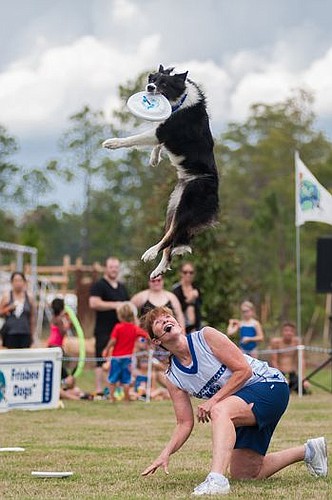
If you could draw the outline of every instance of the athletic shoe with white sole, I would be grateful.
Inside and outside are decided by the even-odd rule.
[[[324,477],[327,476],[328,468],[327,450],[327,446],[326,441],[324,437],[318,437],[320,438],[309,439],[304,446],[308,447],[308,454],[311,458],[305,460],[306,465],[311,475]]]
[[[230,489],[229,481],[226,477],[220,476],[220,481],[215,479],[209,474],[204,482],[203,482],[195,488],[192,494],[194,496],[225,494],[229,493]]]

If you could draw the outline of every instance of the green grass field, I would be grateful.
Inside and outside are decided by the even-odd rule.
[[[110,404],[106,401],[82,401],[78,402],[65,402],[65,409],[32,412],[24,411],[13,411],[0,415],[1,424],[0,447],[19,446],[25,447],[25,453],[0,453],[0,498],[35,499],[55,498],[70,499],[188,499],[194,487],[203,480],[209,468],[211,443],[210,425],[196,424],[192,436],[182,449],[171,458],[169,477],[159,470],[153,477],[142,478],[139,473],[157,456],[173,429],[174,421],[171,403],[167,401],[147,403],[139,402]],[[325,435],[330,446],[329,454],[332,459],[332,394],[315,389],[314,394],[300,399],[293,395],[288,410],[274,436],[270,449],[274,451],[305,442],[308,437]],[[316,479],[308,474],[304,463],[291,466],[266,481],[231,481],[230,499],[258,498],[263,499],[332,499],[332,479]],[[74,476],[64,479],[41,479],[30,476],[32,470],[53,471],[74,471]]]

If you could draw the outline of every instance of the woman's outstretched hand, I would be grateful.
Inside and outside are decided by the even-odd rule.
[[[159,456],[156,460],[141,473],[142,476],[146,476],[154,474],[159,467],[163,468],[165,473],[169,475],[168,466],[169,459],[170,458],[166,457]]]

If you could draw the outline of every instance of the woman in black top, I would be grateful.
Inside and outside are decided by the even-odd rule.
[[[132,297],[131,301],[138,309],[140,318],[143,316],[149,311],[157,307],[165,306],[172,310],[176,318],[181,325],[184,326],[184,318],[180,304],[176,296],[171,292],[164,289],[164,281],[162,276],[159,276],[152,280],[150,279],[148,288],[136,294]]]
[[[176,296],[171,292],[164,289],[164,281],[161,275],[152,280],[150,279],[148,284],[148,288],[136,294],[132,297],[131,301],[137,308],[139,312],[139,317],[142,317],[150,311],[157,307],[166,307],[170,309],[181,326],[185,327],[185,322],[180,303]],[[163,386],[165,386],[164,372],[168,362],[169,353],[162,349],[157,349],[154,354],[154,358],[158,360],[161,363],[159,367],[155,367],[157,371],[157,381]]]
[[[185,317],[186,329],[186,333],[188,333],[199,330],[201,327],[201,305],[202,303],[200,291],[193,281],[194,280],[195,272],[193,265],[189,262],[186,262],[182,264],[180,271],[181,275],[180,283],[173,287],[173,292],[177,297],[180,302]]]
[[[10,349],[28,348],[32,345],[35,326],[35,305],[33,299],[28,294],[26,288],[27,283],[24,274],[19,272],[14,272],[11,276],[11,290],[4,293],[0,301],[0,315],[6,319],[1,331],[3,346]]]

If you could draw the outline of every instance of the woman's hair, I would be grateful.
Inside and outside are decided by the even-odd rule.
[[[141,319],[141,323],[143,328],[147,331],[151,339],[155,338],[155,336],[152,327],[153,329],[153,324],[158,317],[162,315],[169,315],[173,316],[173,314],[172,310],[167,307],[163,306],[161,307],[156,307],[147,312]]]
[[[11,274],[10,280],[12,283],[15,277],[16,276],[20,276],[24,281],[25,282],[26,282],[26,278],[23,272],[15,271]]]
[[[126,301],[121,304],[117,309],[117,316],[120,322],[121,321],[131,323],[135,323],[136,321],[137,314],[137,310],[136,306],[132,303],[128,301]]]
[[[186,261],[182,262],[182,263],[180,267],[180,271],[181,271],[185,268],[183,267],[189,266],[191,267],[193,271],[195,271],[195,267],[193,263],[189,261]]]
[[[64,299],[60,298],[56,298],[52,301],[51,305],[52,311],[53,309],[54,316],[57,316],[61,314],[61,313],[64,309],[65,304],[64,303]]]
[[[255,307],[253,303],[249,301],[243,301],[241,304],[241,310],[244,307],[249,309],[253,311],[254,313],[255,311]]]

